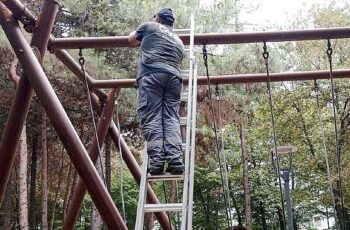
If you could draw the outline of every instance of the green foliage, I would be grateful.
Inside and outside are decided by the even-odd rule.
[[[116,170],[113,171],[112,184],[112,189],[111,194],[114,201],[121,214],[123,209],[122,196],[124,200],[125,211],[128,229],[134,229],[135,227],[136,214],[138,198],[139,188],[134,179],[128,170],[126,170],[126,166],[123,166],[123,177],[121,177],[121,171],[116,172]]]

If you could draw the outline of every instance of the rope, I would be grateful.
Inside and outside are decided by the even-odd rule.
[[[125,207],[124,191],[123,193],[124,187],[124,168],[122,151],[121,146],[121,130],[118,113],[118,104],[117,102],[116,111],[117,117],[116,119],[117,127],[119,131],[118,146],[119,153],[120,157],[120,191],[122,203],[122,206],[123,218],[125,222],[126,223],[127,223]]]
[[[97,130],[92,107],[92,102],[89,88],[87,78],[84,63],[85,65],[85,60],[82,53],[82,49],[80,47],[79,54],[79,63],[81,67],[81,70],[83,74],[84,78],[89,101],[89,107],[92,118],[92,119],[94,130],[95,137],[97,142],[98,152],[98,156],[101,167],[101,175],[106,186],[106,180],[104,174],[103,163],[102,163],[99,139],[97,134]]]
[[[280,171],[279,160],[277,149],[277,142],[275,124],[275,120],[273,108],[272,94],[271,87],[271,80],[269,70],[269,61],[268,63],[269,54],[267,50],[266,42],[265,41],[263,47],[264,53],[263,51],[263,56],[265,63],[267,78],[267,89],[269,96],[269,105],[270,109],[271,119],[273,134],[273,140],[274,156],[273,163],[275,158],[276,159],[277,173],[279,185],[280,194],[280,198],[282,211],[284,226],[285,228],[286,222],[285,213],[283,197],[282,186],[280,175]]]
[[[224,167],[223,168],[224,172],[224,176],[226,191],[226,195],[228,199],[228,207],[230,217],[231,215],[231,204],[230,200],[229,182],[227,170],[228,172],[228,170],[226,158],[226,155],[224,151],[224,139],[222,127],[221,111],[220,94],[218,84],[217,84],[215,89],[215,93],[217,102],[217,110],[219,111],[218,115],[219,115],[218,119],[219,123],[219,127],[221,142],[221,150],[223,158],[223,163]]]
[[[341,211],[342,219],[344,219],[344,203],[342,191],[341,172],[341,168],[340,163],[341,165],[341,159],[339,147],[338,131],[337,124],[337,120],[336,116],[337,112],[336,113],[335,97],[334,82],[333,78],[332,57],[333,49],[332,51],[330,39],[328,39],[327,44],[327,48],[326,52],[328,57],[329,63],[330,72],[331,90],[333,112],[334,126],[334,133],[336,156],[336,160],[337,168],[336,166],[337,174],[337,183],[339,190],[339,194],[341,202]]]
[[[215,136],[215,140],[216,150],[218,156],[220,171],[220,175],[223,188],[225,189],[224,183],[223,172],[220,154],[219,142],[217,132],[217,127],[215,114],[211,94],[212,94],[208,67],[208,63],[207,61],[208,57],[207,52],[206,45],[203,45],[203,57],[204,63],[206,70],[207,81],[208,89],[208,97],[210,102],[210,106],[213,122]],[[229,214],[228,209],[228,204],[227,202],[228,198],[226,197],[226,193],[224,193],[224,199],[226,210],[225,209],[228,227],[230,229],[231,227],[231,223]]]
[[[329,164],[325,138],[324,127],[322,119],[322,114],[320,109],[319,98],[319,93],[320,91],[315,78],[314,83],[314,90],[316,98],[317,106],[317,111],[320,124],[321,136],[322,136],[323,152],[326,163],[327,174],[328,178],[330,192],[333,206],[334,215],[335,221],[335,225],[338,226],[338,223],[336,213],[336,208],[333,190],[333,186],[332,186],[330,169]]]

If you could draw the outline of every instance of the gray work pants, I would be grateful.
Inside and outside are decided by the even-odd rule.
[[[137,82],[138,96],[138,103],[137,110],[141,125],[143,135],[147,143],[147,150],[150,160],[151,165],[154,167],[163,167],[165,160],[170,164],[177,164],[182,161],[181,156],[182,151],[181,148],[181,139],[179,117],[179,112],[178,114],[182,85],[182,80],[178,77],[163,73],[154,73],[154,74],[140,78]]]

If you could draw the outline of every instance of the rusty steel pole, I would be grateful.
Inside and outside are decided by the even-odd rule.
[[[29,32],[33,33],[36,25],[36,19],[32,13],[19,1],[17,0],[5,0],[1,1],[11,10],[15,19],[17,19],[22,22],[26,31]],[[44,11],[45,5],[41,11],[41,13],[47,13]],[[53,15],[45,14],[45,16],[49,16],[50,19]],[[46,4],[44,1],[44,5]],[[47,18],[43,19],[46,20]]]
[[[95,136],[89,150],[89,155],[93,163],[95,164],[97,160],[99,155],[99,151],[105,138],[113,116],[114,110],[114,95],[116,90],[109,93],[105,102],[105,105],[103,109],[98,123],[97,130],[97,134],[98,140]],[[66,216],[64,220],[63,226],[63,230],[70,230],[74,229],[74,226],[77,218],[86,193],[86,187],[83,181],[82,181],[80,177],[74,189],[71,200],[67,209]]]
[[[269,42],[297,41],[310,40],[350,38],[350,27],[344,27],[342,28],[333,28],[311,29],[288,31],[275,31],[253,32],[216,33],[200,34],[194,34],[194,45],[213,44],[235,44],[246,43]],[[130,47],[127,36],[110,36],[108,37],[89,37],[61,38],[57,38],[49,43],[52,48],[68,49],[89,48],[105,48],[126,47]],[[179,35],[185,45],[189,45],[190,35]]]
[[[28,113],[33,91],[26,76],[22,75],[17,86],[15,95],[4,131],[0,143],[0,205],[2,200],[10,174],[10,171],[14,161],[17,145]],[[43,18],[34,33],[30,44],[39,51],[39,61],[42,61],[45,53],[49,38],[54,22],[55,17],[58,11],[58,4],[54,1],[46,0],[43,5],[41,12]],[[0,22],[5,32],[9,24],[13,26],[17,26],[17,23],[13,16],[4,4],[0,2],[0,10],[2,13]],[[20,17],[18,10],[14,9],[15,13],[17,11],[16,15]],[[12,1],[6,1],[9,5]],[[28,12],[22,10],[23,13]]]
[[[125,224],[118,212],[109,194],[90,159],[87,152],[84,147],[58,98],[48,80],[44,72],[36,58],[31,48],[27,42],[20,29],[18,23],[14,22],[13,16],[11,12],[1,3],[0,22],[4,29],[6,35],[22,66],[30,83],[40,100],[42,105],[46,111],[48,116],[70,157],[77,171],[83,180],[89,191],[91,197],[107,226],[112,229],[118,226],[119,229],[127,229]]]
[[[141,176],[141,170],[138,164],[128,146],[123,138],[122,138],[118,129],[114,122],[112,121],[110,126],[109,133],[115,145],[119,147],[119,137],[120,139],[120,146],[122,151],[122,155],[125,162],[127,166],[134,178],[137,183],[140,184]],[[63,62],[81,81],[84,81],[80,66],[76,62],[69,54],[66,50],[55,49],[54,51],[57,58]],[[168,217],[164,212],[157,212],[155,214],[159,222],[163,229],[171,229]],[[151,203],[155,204],[159,203],[157,197],[152,188],[149,186],[147,187],[148,201]],[[97,95],[91,97],[93,103],[98,103],[98,97],[106,98],[106,93],[103,91],[99,91],[101,95],[95,96]],[[100,115],[102,111],[95,107],[95,111]],[[92,87],[94,82],[92,81]],[[93,92],[97,93],[96,91]]]
[[[6,7],[10,9],[12,11],[13,15],[13,17],[17,19],[22,18],[23,18],[26,20],[33,21],[35,24],[35,17],[20,1],[16,0],[1,0],[2,3],[6,5]],[[42,10],[41,12],[43,13],[44,11]]]
[[[274,73],[270,73],[271,82],[288,81],[299,81],[319,79],[329,79],[329,71],[302,71],[300,72]],[[259,83],[266,82],[267,80],[266,74],[260,73],[262,74],[248,74],[230,75],[210,76],[210,82],[212,85],[223,84],[252,83]],[[135,79],[115,79],[113,80],[95,80],[92,85],[93,88],[133,88],[135,83]],[[334,70],[334,78],[350,78],[350,69],[340,69],[338,70]],[[198,76],[197,80],[199,85],[207,85],[207,76]],[[188,84],[188,80],[184,79],[182,84],[187,85]]]

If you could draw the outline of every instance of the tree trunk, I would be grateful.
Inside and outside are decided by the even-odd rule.
[[[13,216],[13,207],[14,207],[12,198],[13,190],[13,186],[11,182],[13,178],[13,176],[11,172],[11,177],[9,182],[8,183],[4,196],[3,205],[1,211],[2,212],[4,213],[3,218],[3,223],[4,223],[2,227],[3,230],[9,230],[14,229],[12,220]]]
[[[43,109],[42,116],[41,139],[42,154],[41,165],[41,229],[44,230],[48,230],[48,197],[47,176],[47,171],[48,167],[47,156],[47,145],[46,126],[47,126],[46,122],[47,116],[46,118],[46,113]]]
[[[259,205],[260,207],[261,217],[261,221],[263,230],[268,230],[268,228],[266,220],[266,216],[265,209],[263,204],[264,203],[260,201]]]
[[[64,211],[63,212],[63,219],[67,218],[66,217],[66,214],[67,210],[71,195],[70,196],[72,189],[73,181],[74,179],[72,180],[74,173],[73,165],[71,163],[69,166],[67,178],[66,185],[67,186],[66,189],[64,198],[63,207]]]
[[[100,215],[95,205],[92,202],[92,208],[91,225],[91,230],[99,230],[102,223],[102,220]]]
[[[150,213],[152,212],[148,213],[145,213],[144,220],[144,224],[145,230],[153,230],[154,228],[154,213]],[[154,189],[153,187],[153,183],[151,182],[149,183],[152,188],[153,189]]]
[[[29,228],[28,221],[28,197],[27,174],[27,163],[28,159],[27,144],[26,128],[26,124],[24,124],[23,127],[20,138],[17,148],[17,154],[19,159],[18,181],[19,179],[18,186],[19,194],[18,198],[19,224],[20,229],[24,229],[25,230]],[[13,54],[14,57],[11,63],[9,73],[10,80],[17,86],[19,81],[19,77],[17,71],[18,60],[15,54]]]
[[[178,194],[176,193],[178,192],[177,183],[176,181],[171,181],[171,188],[169,197],[169,201],[167,202],[171,203],[175,203],[177,202],[176,199]]]
[[[294,230],[298,230],[299,229],[298,226],[298,221],[296,213],[295,215],[295,210],[296,209],[292,208],[293,221],[294,225],[293,223]]]
[[[145,213],[145,230],[153,230],[154,228],[154,214],[152,213]]]
[[[62,175],[64,166],[64,157],[62,153],[61,158],[61,165],[58,181],[53,202],[53,207],[51,213],[52,213],[50,221],[50,225],[49,229],[52,230],[54,229],[55,211],[58,198],[59,191],[61,186],[62,179]]]
[[[285,230],[284,220],[281,207],[277,206],[276,205],[278,217],[280,228],[280,230]]]
[[[345,223],[345,219],[343,214],[344,214],[342,209],[341,202],[340,194],[339,189],[339,184],[337,180],[337,186],[334,190],[334,198],[336,206],[335,209],[336,209],[337,221],[338,219],[339,229],[341,230],[345,230],[346,228]]]
[[[35,215],[36,195],[36,178],[37,158],[37,140],[38,142],[37,136],[34,136],[32,142],[32,156],[31,169],[30,188],[30,199],[29,197],[30,203],[29,217],[30,223],[30,229],[35,229],[36,225],[35,219]]]
[[[247,151],[247,147],[245,141],[245,130],[243,120],[241,116],[240,115],[238,120],[239,124],[239,129],[241,142],[241,146],[243,162],[243,185],[245,196],[245,201],[246,221],[246,226],[248,230],[252,230],[253,228],[252,216],[251,199],[249,183],[248,170],[248,162],[249,156]]]
[[[233,207],[235,208],[237,216],[238,225],[241,226],[243,225],[241,224],[243,224],[241,211],[240,211],[238,206],[237,203],[236,199],[232,193],[230,193],[231,201],[232,199]],[[232,191],[232,186],[229,182],[229,191]]]
[[[26,129],[26,125],[24,125],[20,138],[19,143],[17,149],[17,153],[19,157],[19,169],[18,173],[19,198],[18,202],[19,214],[19,221],[20,229],[23,230],[27,230],[29,226],[28,223],[28,196],[27,175],[27,150]]]
[[[344,213],[345,225],[345,227],[346,225],[345,230],[349,230],[350,229],[349,220],[349,209],[346,207],[344,207]]]
[[[238,11],[237,2],[240,0],[234,0],[235,11],[234,14],[234,24],[235,32],[239,32],[240,31],[239,24],[239,20]]]

